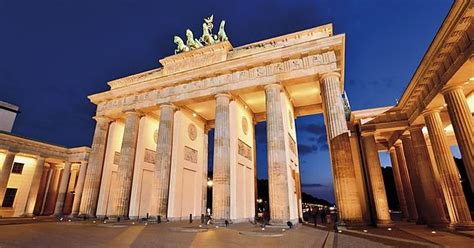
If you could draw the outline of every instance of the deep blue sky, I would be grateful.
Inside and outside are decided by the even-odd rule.
[[[107,90],[107,81],[160,66],[157,59],[173,54],[174,47],[172,37],[176,34],[183,35],[187,27],[200,34],[202,18],[213,13],[216,20],[227,19],[226,30],[234,47],[332,22],[336,33],[346,33],[346,61],[345,86],[353,109],[357,109],[393,105],[401,95],[449,9],[453,1],[411,0],[372,1],[364,0],[336,1],[332,0],[310,1],[295,0],[185,1],[114,0],[90,1],[43,0],[15,1],[0,0],[0,100],[19,105],[22,112],[18,117],[13,132],[25,136],[67,146],[90,146],[93,134],[95,106],[88,101],[87,95]],[[297,119],[301,171],[304,190],[316,196],[333,201],[332,181],[322,116],[311,116]],[[260,123],[257,127],[258,137],[258,177],[266,177],[265,125]],[[382,155],[382,165],[390,165],[386,155]]]

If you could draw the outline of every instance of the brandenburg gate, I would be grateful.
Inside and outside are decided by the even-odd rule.
[[[204,19],[202,37],[195,39],[191,30],[186,31],[186,42],[178,36],[173,37],[177,47],[174,55],[160,59],[162,67],[108,82],[111,89],[88,97],[97,106],[96,125],[80,206],[80,215],[95,217],[116,217],[136,219],[150,216],[170,220],[183,220],[206,213],[208,168],[208,131],[214,127],[212,215],[215,221],[243,222],[255,218],[256,186],[256,156],[255,123],[266,121],[267,126],[269,204],[271,223],[276,224],[296,223],[302,217],[300,176],[295,117],[323,113],[330,154],[339,223],[349,225],[363,225],[373,221],[379,226],[392,226],[378,154],[379,149],[391,152],[399,199],[403,198],[402,210],[405,218],[416,221],[426,207],[432,208],[424,219],[428,224],[446,225],[448,216],[452,223],[467,227],[472,226],[464,197],[460,195],[460,184],[456,180],[453,167],[446,146],[433,131],[441,128],[436,112],[426,112],[425,116],[440,174],[427,163],[418,168],[417,162],[431,160],[426,148],[422,126],[409,124],[423,111],[413,112],[402,105],[395,107],[349,112],[344,97],[345,34],[335,35],[330,24],[234,48],[227,38],[222,20],[217,34],[212,34],[213,16]],[[407,93],[400,104],[413,104],[411,93]],[[472,143],[461,146],[472,149]],[[443,209],[443,204],[449,211],[449,217]],[[406,113],[413,113],[408,121]],[[465,95],[457,88],[459,96]]]
[[[80,214],[91,216],[120,216],[132,218],[158,215],[171,220],[188,219],[190,214],[200,217],[206,210],[208,154],[208,130],[215,128],[214,149],[212,214],[215,220],[246,221],[255,217],[256,176],[255,141],[254,125],[258,122],[267,121],[269,194],[271,218],[274,222],[296,221],[302,216],[297,141],[294,121],[297,116],[324,113],[332,149],[334,174],[340,194],[338,202],[346,221],[358,221],[361,211],[354,185],[357,179],[352,164],[352,160],[346,149],[350,146],[342,95],[344,83],[344,35],[334,35],[331,24],[235,48],[229,43],[222,24],[218,35],[210,35],[211,44],[191,38],[185,43],[178,37],[174,37],[178,47],[176,54],[160,60],[163,67],[108,82],[111,90],[88,97],[97,105],[96,125],[80,210]],[[193,49],[189,42],[194,41],[199,47]],[[211,23],[207,18],[203,25]]]

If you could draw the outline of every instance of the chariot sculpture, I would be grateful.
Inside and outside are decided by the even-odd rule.
[[[192,31],[189,29],[186,30],[186,43],[178,36],[174,36],[174,43],[178,46],[175,50],[175,54],[181,53],[200,48],[204,46],[212,45],[221,42],[228,40],[225,30],[225,20],[220,21],[219,29],[217,35],[212,32],[214,26],[213,21],[214,18],[212,14],[210,17],[204,18],[202,35],[199,39],[195,39]]]

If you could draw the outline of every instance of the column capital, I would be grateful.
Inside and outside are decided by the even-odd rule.
[[[127,117],[131,115],[138,116],[139,118],[145,115],[146,114],[141,111],[136,109],[127,109],[123,111],[122,111],[126,118]]]
[[[431,108],[424,110],[421,114],[424,116],[428,116],[434,113],[439,113],[442,109],[442,107],[435,107]]]
[[[402,141],[399,139],[398,139],[393,143],[393,147],[394,146],[396,147],[394,148],[402,146]]]
[[[320,76],[320,80],[324,80],[329,77],[337,77],[339,80],[341,76],[342,75],[338,72],[333,71],[331,72],[324,73]]]
[[[281,84],[277,83],[272,83],[274,84],[268,84],[264,86],[264,90],[266,91],[268,89],[274,88],[278,88],[281,92],[283,89],[283,88]]]
[[[100,115],[97,116],[95,116],[92,118],[98,122],[107,123],[113,122],[112,121],[114,120],[106,116]]]
[[[395,144],[394,144],[388,148],[389,152],[397,150],[396,149]]]
[[[170,109],[174,111],[178,110],[178,107],[171,103],[166,103],[159,105],[160,112],[161,111],[163,111],[165,109]]]
[[[463,89],[462,85],[451,85],[453,86],[448,86],[442,89],[440,92],[442,95],[445,95],[453,91],[458,90],[463,90]]]
[[[232,98],[232,97],[229,93],[225,92],[221,92],[223,93],[219,93],[215,95],[216,100],[217,99],[223,97],[228,98],[230,101]]]

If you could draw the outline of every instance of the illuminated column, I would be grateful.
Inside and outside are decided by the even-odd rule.
[[[270,218],[275,223],[286,223],[290,218],[288,187],[288,179],[285,144],[284,122],[283,114],[281,110],[282,102],[281,93],[281,86],[277,84],[273,84],[265,86],[266,100],[267,130],[267,144],[269,192],[270,210]]]
[[[171,159],[173,136],[173,128],[175,107],[170,104],[160,105],[160,117],[158,133],[156,153],[155,175],[156,191],[156,215],[163,217],[167,217],[168,210],[170,177],[171,169]]]
[[[71,215],[76,216],[79,212],[79,208],[82,196],[82,194],[84,186],[85,179],[87,167],[87,161],[81,161],[80,170],[79,169],[79,174],[76,186],[74,190],[74,196],[73,205],[71,213]]]
[[[202,201],[201,210],[201,214],[206,214],[207,210],[207,191],[208,183],[207,185],[208,175],[208,131],[209,131],[207,127],[206,126],[204,132],[203,145],[204,149],[203,150],[203,167],[204,165],[202,176],[202,198],[201,196]]]
[[[50,173],[50,168],[51,166],[47,163],[45,163],[41,178],[41,181],[40,181],[38,194],[36,199],[33,214],[36,215],[40,215],[44,200],[46,192],[47,192],[48,181]]]
[[[216,116],[215,123],[214,146],[213,185],[213,215],[215,220],[223,220],[230,219],[230,125],[229,121],[230,119],[229,106],[231,97],[227,94],[218,94],[216,97]]]
[[[436,182],[432,168],[429,154],[422,129],[423,126],[419,125],[410,127],[409,130],[415,155],[416,166],[418,170],[419,178],[424,197],[425,202],[424,206],[427,213],[427,223],[431,226],[447,226],[448,222],[445,215],[443,204],[442,195],[437,193],[435,184]]]
[[[8,182],[13,165],[14,160],[17,152],[7,151],[3,164],[3,165],[0,171],[0,204],[2,204],[8,183]]]
[[[357,182],[352,155],[351,154],[351,147],[349,133],[347,126],[342,98],[342,93],[340,89],[340,74],[334,72],[321,75],[320,82],[321,94],[323,102],[325,124],[330,148],[331,162],[334,181],[334,189],[338,210],[338,214],[342,224],[355,225],[359,225],[363,223],[363,219],[361,203],[359,197],[357,187]]]
[[[425,224],[428,218],[426,208],[428,207],[425,203],[425,198],[420,179],[420,176],[418,172],[418,167],[415,152],[412,143],[411,136],[407,135],[402,135],[401,139],[403,146],[406,164],[407,169],[411,184],[411,188],[412,188],[418,216],[417,224]]]
[[[471,189],[474,193],[474,125],[471,112],[464,94],[462,86],[456,86],[454,87],[450,87],[442,91],[447,107],[450,118],[456,138],[462,157],[464,166],[469,180]]]
[[[40,183],[42,177],[45,159],[42,157],[38,156],[36,162],[35,168],[28,196],[24,214],[26,216],[33,216],[33,214],[39,191]]]
[[[402,213],[402,218],[403,220],[407,220],[409,216],[408,208],[407,203],[405,198],[405,194],[403,189],[403,185],[400,173],[400,169],[398,164],[398,160],[395,147],[390,147],[389,151],[390,153],[390,157],[392,166],[392,170],[398,198],[400,206],[400,209]]]
[[[107,140],[107,136],[111,119],[105,117],[95,116],[96,123],[97,121],[91,150],[89,157],[89,164],[87,169],[84,187],[80,207],[80,215],[91,216],[89,217],[95,216],[96,212],[98,196],[99,192],[100,182],[102,174],[105,151]]]
[[[440,117],[439,110],[431,110],[423,113],[437,165],[441,180],[442,187],[450,218],[452,224],[459,228],[472,228],[473,226],[470,214],[464,194],[459,180],[458,173],[453,157],[446,139],[442,122]]]
[[[125,124],[119,161],[117,175],[118,183],[117,181],[118,189],[116,192],[117,196],[114,205],[116,208],[117,215],[123,217],[128,217],[129,211],[131,187],[132,187],[133,170],[135,159],[137,141],[140,117],[139,113],[135,111],[125,111]]]
[[[412,186],[409,175],[408,171],[405,157],[404,148],[401,141],[398,140],[395,142],[395,146],[401,178],[406,201],[409,215],[409,221],[414,222],[418,220],[418,215],[415,201]]]
[[[58,197],[58,187],[62,169],[60,166],[56,165],[55,164],[51,174],[48,190],[48,193],[46,199],[43,209],[43,213],[41,214],[47,215],[51,215],[55,213],[56,200]]]
[[[362,140],[369,180],[370,185],[376,212],[376,218],[377,226],[383,226],[390,225],[391,221],[387,199],[382,173],[381,166],[373,130],[372,132],[362,132]]]
[[[66,160],[64,167],[63,172],[59,186],[57,199],[56,201],[54,215],[58,215],[56,216],[62,215],[63,208],[66,195],[67,188],[70,176],[71,168],[71,162],[67,161]]]

